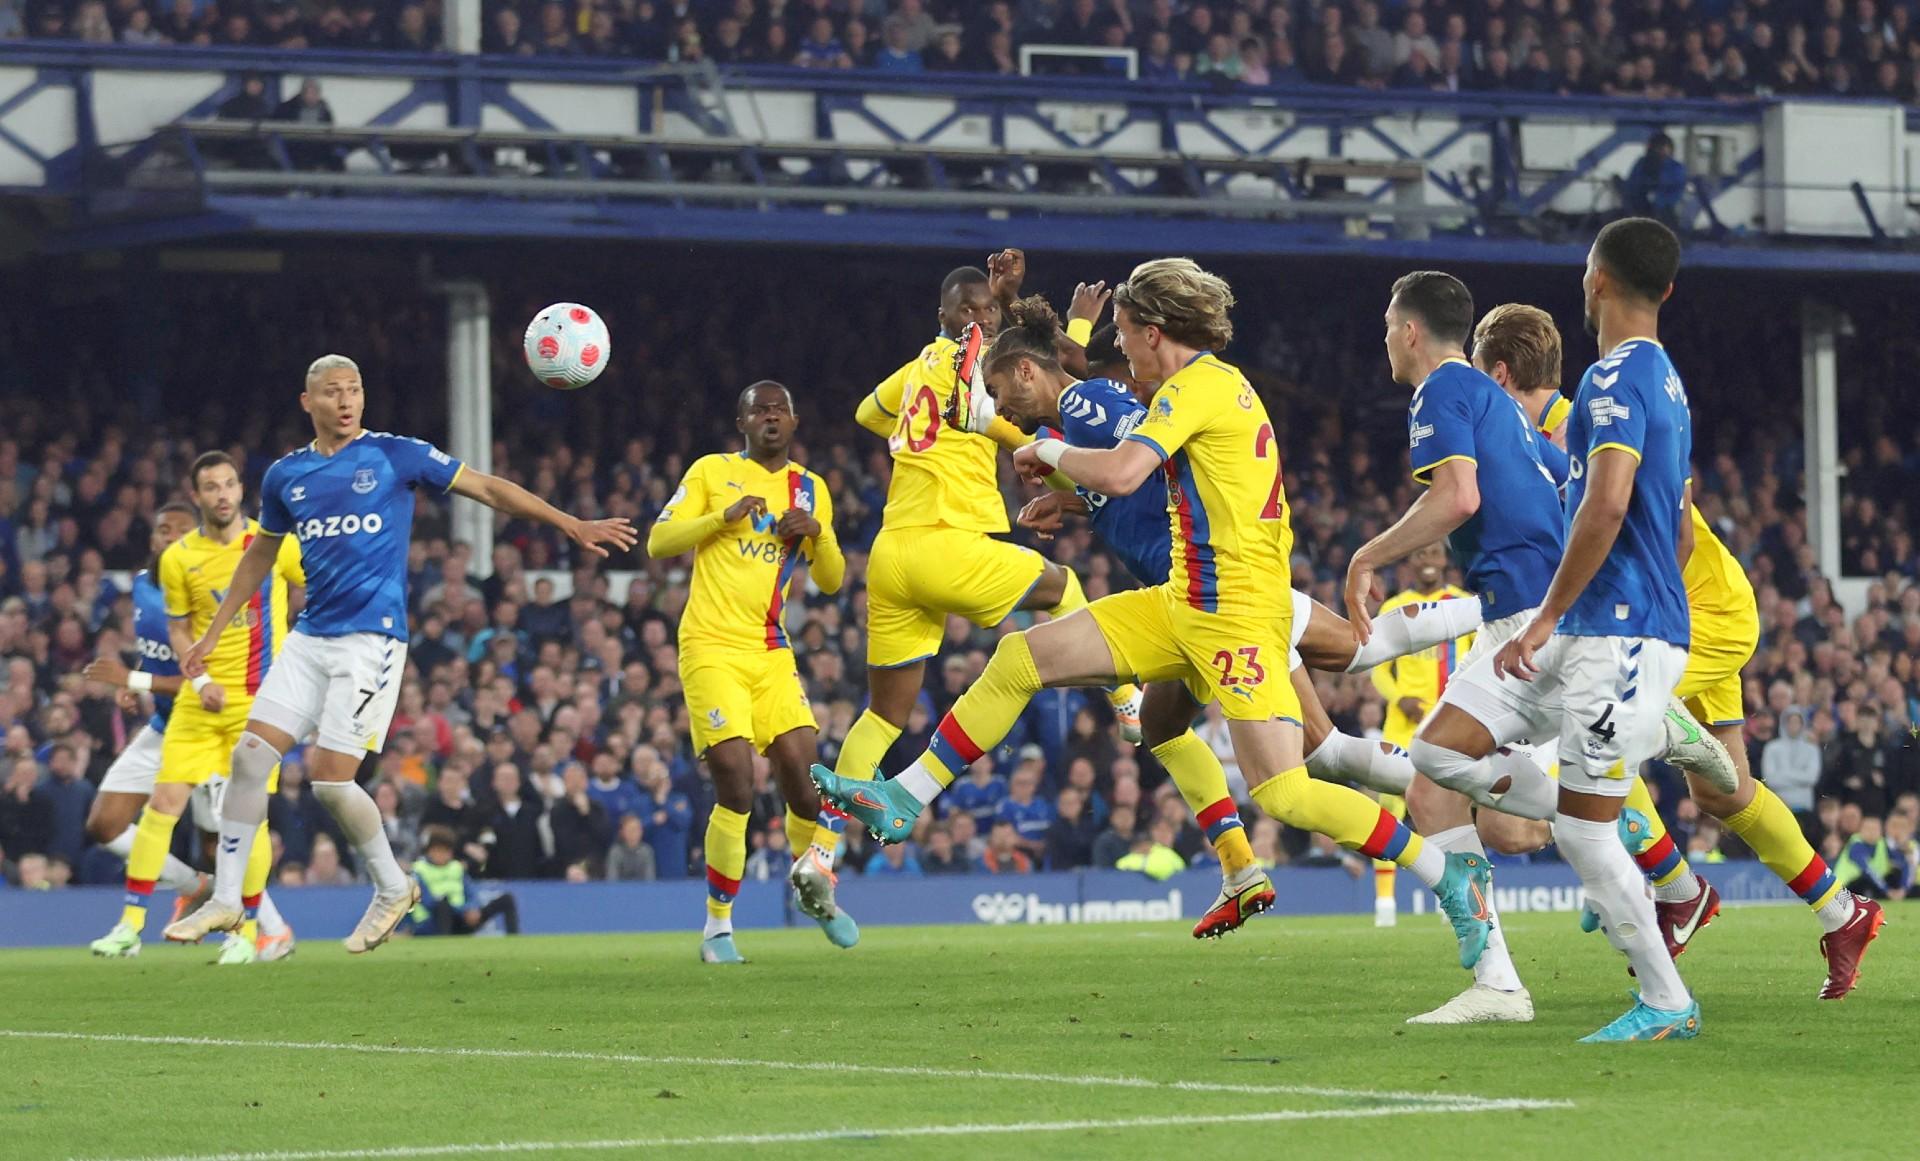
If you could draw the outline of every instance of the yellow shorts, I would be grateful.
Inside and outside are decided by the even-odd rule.
[[[696,756],[705,754],[712,745],[735,738],[749,738],[757,751],[764,753],[775,739],[794,729],[818,727],[808,697],[798,674],[795,656],[789,648],[764,651],[681,655],[680,673]]]
[[[1106,596],[1088,606],[1112,654],[1118,678],[1143,682],[1180,679],[1197,705],[1219,700],[1228,719],[1262,721],[1278,717],[1300,724],[1302,710],[1288,670],[1288,618],[1242,617],[1206,613],[1192,608],[1168,586],[1163,585]]]
[[[1748,618],[1700,617],[1693,621],[1688,664],[1674,692],[1702,724],[1710,726],[1741,725],[1744,721],[1742,670],[1754,654],[1759,639],[1757,616]]]
[[[1015,610],[1040,578],[1047,562],[1037,552],[978,532],[933,526],[881,531],[873,545],[868,564],[868,665],[877,668],[894,668],[923,660],[935,654],[943,637],[948,615],[959,615],[982,627],[996,626]]]
[[[227,777],[230,773],[232,754],[245,730],[253,705],[251,697],[230,695],[225,707],[217,714],[204,710],[193,691],[185,690],[176,700],[168,719],[162,745],[161,766],[155,782],[198,785],[214,777]],[[279,769],[276,765],[270,776],[269,793],[277,792]]]

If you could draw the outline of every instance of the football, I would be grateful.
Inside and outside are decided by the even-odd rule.
[[[526,330],[523,344],[526,361],[536,378],[548,386],[563,390],[577,389],[594,381],[606,367],[610,354],[610,337],[604,320],[598,313],[580,304],[563,302],[551,305],[537,313]]]

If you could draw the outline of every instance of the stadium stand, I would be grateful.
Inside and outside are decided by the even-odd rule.
[[[1856,1],[1522,0],[1289,3],[1284,0],[836,0],[594,0],[572,3],[486,4],[482,51],[503,55],[613,58],[818,69],[1011,75],[1037,71],[1264,89],[1316,84],[1413,91],[1743,99],[1768,95],[1868,96],[1920,104],[1920,55],[1909,4]],[[156,0],[7,0],[0,4],[0,39],[23,36],[105,43],[436,52],[442,43],[440,2],[340,2]]]
[[[275,456],[305,439],[293,393],[310,355],[342,342],[368,369],[370,427],[443,434],[441,305],[412,286],[363,282],[337,270],[310,276],[71,275],[58,310],[109,320],[126,346],[73,348],[43,342],[32,311],[0,316],[0,654],[0,845],[15,883],[117,882],[118,862],[87,847],[80,830],[92,784],[139,721],[77,675],[95,651],[124,648],[130,616],[119,578],[144,562],[148,519],[200,449],[231,449],[251,486]],[[398,848],[416,849],[425,824],[450,826],[477,876],[566,878],[698,875],[710,787],[689,751],[673,656],[675,616],[687,597],[685,561],[614,560],[610,572],[583,568],[548,531],[501,523],[490,568],[451,541],[445,507],[423,502],[411,566],[415,648],[393,740],[372,775]],[[1843,362],[1844,573],[1877,577],[1854,616],[1839,607],[1807,544],[1795,409],[1755,409],[1754,399],[1795,397],[1798,363],[1777,311],[1690,328],[1706,308],[1678,299],[1667,327],[1699,414],[1698,484],[1704,509],[1747,568],[1760,598],[1766,636],[1747,674],[1750,752],[1836,863],[1865,827],[1908,838],[1920,799],[1920,555],[1912,531],[1920,482],[1920,431],[1883,388],[1913,364],[1916,343],[1895,302],[1858,302]],[[884,446],[851,421],[857,396],[906,358],[931,324],[931,288],[942,266],[845,258],[828,268],[797,254],[754,258],[755,279],[711,265],[677,269],[670,292],[609,268],[574,282],[620,324],[611,370],[590,392],[547,392],[523,378],[517,330],[495,330],[497,468],[579,512],[652,520],[690,460],[735,438],[726,407],[686,408],[769,373],[795,387],[802,421],[797,457],[829,480],[851,576],[840,595],[793,602],[790,625],[831,761],[864,697],[863,569],[888,480]],[[1333,605],[1348,553],[1406,505],[1404,396],[1387,380],[1375,320],[1391,271],[1334,292],[1309,269],[1235,271],[1247,322],[1234,347],[1289,432],[1287,484],[1297,517],[1296,582]],[[1207,858],[1199,833],[1151,758],[1118,744],[1101,699],[1044,693],[957,807],[896,858],[853,840],[847,866],[894,874],[1065,866],[1115,858],[1159,815],[1179,820],[1175,849],[1186,860]],[[331,820],[291,771],[271,812],[281,884],[311,881],[335,856]],[[889,770],[920,751],[932,724],[984,665],[993,637],[955,623]],[[986,852],[1003,779],[1036,762],[1044,802],[1072,799],[1063,821],[1034,828],[1035,859]],[[1746,854],[1695,813],[1670,772],[1660,774],[1661,806],[1677,836],[1707,861]],[[1343,729],[1377,733],[1381,699],[1365,677],[1319,677],[1322,697]],[[1568,333],[1570,379],[1587,357],[1565,271],[1546,281],[1503,279],[1502,291],[1552,305]],[[1046,549],[1081,572],[1091,597],[1132,583],[1082,532]],[[754,867],[783,874],[779,798],[763,780],[753,814]],[[1063,297],[1073,280],[1117,273],[1036,255],[1036,288]],[[541,305],[544,286],[503,277],[496,318],[514,321]],[[1276,861],[1333,858],[1298,835],[1255,834],[1257,848]],[[237,331],[275,336],[273,365],[235,364],[225,337]],[[525,803],[510,826],[497,809],[503,793]],[[124,399],[113,413],[86,403]]]

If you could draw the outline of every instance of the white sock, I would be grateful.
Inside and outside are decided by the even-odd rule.
[[[407,877],[395,859],[377,806],[369,795],[355,781],[317,781],[312,784],[315,795],[333,816],[360,857],[379,894],[390,896],[405,889]]]
[[[929,805],[942,793],[944,789],[934,777],[917,760],[893,780],[906,790],[923,806]]]
[[[233,754],[228,785],[223,796],[215,872],[214,899],[237,910],[242,907],[243,882],[253,842],[267,815],[268,802],[267,785],[271,772],[281,759],[280,753],[255,734],[248,732],[243,734]]]
[[[1555,837],[1564,858],[1578,873],[1585,889],[1587,903],[1598,915],[1610,942],[1628,957],[1637,978],[1642,1000],[1651,1007],[1667,1011],[1685,1009],[1691,997],[1668,954],[1645,879],[1619,839],[1616,822],[1595,822],[1560,813],[1554,822]]]
[[[1558,783],[1540,768],[1526,752],[1511,748],[1504,753],[1497,750],[1487,758],[1496,784],[1502,777],[1511,779],[1508,791],[1489,794],[1490,803],[1496,810],[1519,817],[1542,821],[1551,821],[1557,813]]]
[[[1310,775],[1332,781],[1345,781],[1382,793],[1404,795],[1415,772],[1407,751],[1389,743],[1372,741],[1335,730],[1304,760]]]
[[[156,882],[161,886],[176,893],[190,892],[198,886],[199,873],[172,854],[168,854]],[[137,826],[131,823],[122,833],[102,846],[124,861],[130,855]]]
[[[1375,619],[1369,641],[1357,649],[1346,670],[1351,674],[1368,671],[1383,663],[1457,638],[1478,629],[1483,621],[1479,600],[1470,599],[1443,599],[1404,606]]]
[[[1653,886],[1654,897],[1657,901],[1665,903],[1681,903],[1695,899],[1702,891],[1702,884],[1692,870],[1690,864],[1685,864],[1680,874],[1666,884]]]
[[[290,933],[290,927],[273,901],[270,893],[262,891],[256,915],[260,931],[266,936],[277,936]]]
[[[1437,844],[1430,841],[1424,841],[1420,852],[1411,866],[1406,868],[1416,875],[1428,888],[1436,888],[1444,877],[1446,870],[1446,852]]]
[[[1849,890],[1843,889],[1830,900],[1815,911],[1816,916],[1826,932],[1833,932],[1841,927],[1853,917],[1857,909],[1857,897]]]
[[[1511,992],[1521,990],[1523,986],[1511,957],[1493,901],[1489,897],[1486,902],[1493,923],[1486,948],[1473,970],[1476,983],[1502,991]],[[1484,858],[1486,853],[1474,826],[1470,824],[1437,832],[1426,837],[1427,844],[1451,853],[1473,853]]]
[[[711,939],[721,935],[730,935],[733,930],[730,917],[720,918],[709,915],[706,920],[703,930],[703,939]]]

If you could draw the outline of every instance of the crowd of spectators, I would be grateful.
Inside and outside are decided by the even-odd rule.
[[[143,565],[149,518],[200,449],[228,448],[252,485],[274,456],[311,435],[292,397],[307,359],[337,347],[361,360],[369,387],[369,425],[444,439],[443,379],[440,306],[417,291],[350,278],[124,275],[72,292],[123,344],[44,344],[30,315],[0,316],[0,390],[10,421],[0,437],[0,849],[15,883],[117,882],[118,862],[87,845],[82,826],[95,783],[140,722],[78,673],[96,652],[128,649],[129,604],[113,574]],[[443,828],[476,878],[639,879],[698,876],[711,786],[690,748],[676,671],[674,623],[688,595],[687,563],[630,557],[584,568],[546,528],[500,519],[490,561],[452,539],[445,504],[421,500],[410,561],[413,649],[390,744],[364,771],[403,862],[421,856],[426,828]],[[1920,338],[1892,300],[1861,302],[1842,352],[1846,478],[1842,536],[1844,571],[1878,578],[1852,615],[1838,605],[1807,544],[1795,407],[1754,411],[1753,399],[1798,396],[1792,297],[1724,316],[1711,289],[1694,282],[1665,319],[1696,410],[1698,501],[1754,579],[1765,633],[1746,675],[1750,755],[1828,853],[1906,890],[1920,783],[1920,552],[1912,538],[1920,465],[1911,369]],[[789,604],[790,633],[821,724],[822,760],[831,763],[864,698],[864,562],[885,502],[886,446],[851,422],[856,398],[931,337],[938,269],[901,258],[844,256],[831,270],[842,292],[819,294],[819,262],[772,263],[745,280],[732,262],[678,262],[670,290],[619,270],[582,270],[580,294],[613,320],[616,359],[591,389],[563,394],[535,386],[519,364],[519,327],[551,289],[504,274],[496,285],[494,468],[578,513],[652,520],[693,457],[736,444],[730,405],[738,385],[770,375],[794,387],[802,422],[795,454],[829,482],[850,579],[835,597],[808,590]],[[1404,468],[1405,394],[1386,375],[1375,320],[1394,271],[1348,265],[1339,279],[1320,271],[1232,270],[1244,320],[1228,355],[1248,370],[1288,438],[1286,481],[1297,535],[1295,582],[1333,607],[1348,555],[1412,499]],[[868,874],[1020,873],[1039,868],[1119,865],[1156,873],[1209,858],[1199,829],[1151,756],[1119,742],[1102,698],[1047,690],[1003,743],[956,786],[913,844],[880,852],[854,835],[845,865]],[[279,884],[339,883],[358,873],[292,754],[269,813]],[[983,668],[996,634],[953,622],[888,770],[925,747],[933,724]],[[1526,273],[1481,293],[1542,302],[1567,328],[1569,379],[1592,353],[1579,328],[1573,276]],[[1322,701],[1345,730],[1377,734],[1384,707],[1365,676],[1317,675]],[[782,803],[761,769],[753,814],[749,878],[785,873]],[[1702,859],[1743,853],[1654,766],[1665,814]],[[1044,549],[1079,570],[1090,598],[1133,583],[1081,530]],[[1249,813],[1255,850],[1272,863],[1340,860],[1339,852],[1263,821]],[[274,335],[264,365],[232,358],[235,335]],[[1112,269],[1059,269],[1032,288],[1056,293]],[[1209,715],[1200,733],[1232,767],[1223,723]]]
[[[484,6],[483,51],[498,54],[617,58],[915,72],[1021,73],[1020,48],[1040,44],[1134,50],[1139,78],[1261,88],[1312,83],[1379,89],[1738,99],[1767,93],[1876,97],[1920,104],[1920,43],[1904,0],[1031,0],[489,0]],[[445,0],[0,0],[0,39],[22,35],[104,42],[438,51]],[[1053,62],[1071,71],[1114,73],[1115,60],[1097,57]]]

